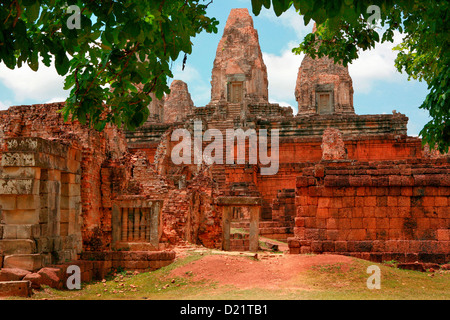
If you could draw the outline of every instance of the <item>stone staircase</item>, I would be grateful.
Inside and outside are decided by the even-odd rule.
[[[228,106],[228,118],[231,119],[240,118],[241,116],[242,105],[240,103],[234,104],[230,103]]]
[[[239,102],[238,104],[228,104],[227,109],[227,115],[225,119],[217,120],[213,120],[208,123],[208,128],[212,130],[212,128],[220,130],[224,136],[225,138],[226,130],[229,129],[234,129],[235,127],[235,120],[239,120],[241,117],[242,106]]]
[[[220,130],[225,140],[226,134],[226,130],[229,129],[234,129],[234,120],[230,119],[225,119],[227,120],[216,121],[212,121],[208,123],[208,129],[215,129]]]
[[[288,238],[293,236],[293,232],[294,226],[293,221],[261,221],[259,224],[259,236],[264,237],[271,239],[286,242]],[[240,229],[247,234],[249,231],[249,222],[232,222],[231,227],[236,229]]]

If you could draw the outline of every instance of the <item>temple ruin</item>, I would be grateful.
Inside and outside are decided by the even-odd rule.
[[[422,147],[421,139],[407,135],[408,118],[404,114],[356,115],[353,104],[353,84],[347,69],[326,57],[314,60],[306,55],[299,70],[295,93],[299,112],[294,116],[293,109],[269,103],[267,72],[251,17],[246,9],[233,9],[230,14],[220,42],[212,71],[211,101],[207,106],[195,107],[185,83],[175,80],[171,86],[171,93],[162,100],[154,98],[149,108],[151,115],[143,126],[132,132],[125,132],[109,125],[101,133],[75,122],[65,122],[58,112],[65,103],[12,107],[0,113],[0,268],[15,268],[37,273],[49,266],[62,270],[75,263],[83,269],[83,281],[102,276],[114,268],[140,271],[157,269],[171,263],[175,259],[174,247],[187,242],[221,250],[258,251],[258,236],[288,242],[290,254],[321,253],[337,253],[375,261],[420,261],[444,263],[450,260],[450,157],[432,154]],[[202,121],[202,131],[236,129],[262,131],[279,130],[279,169],[275,175],[261,175],[264,163],[250,164],[248,151],[242,164],[174,164],[170,155],[177,142],[171,139],[174,130],[184,128],[193,133],[194,121]]]

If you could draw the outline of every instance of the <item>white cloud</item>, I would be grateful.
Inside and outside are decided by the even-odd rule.
[[[268,9],[263,9],[261,12],[259,17],[267,19],[270,23],[280,25],[289,28],[293,29],[297,36],[297,40],[301,41],[307,34],[311,32],[314,24],[315,23],[311,22],[305,27],[303,16],[299,15],[293,8],[285,12],[279,17],[276,16],[272,8]]]
[[[65,97],[57,97],[53,98],[45,102],[46,103],[57,103],[66,101],[67,98]]]
[[[35,101],[35,103],[44,103],[56,99],[65,100],[69,92],[64,90],[64,78],[58,75],[54,67],[47,68],[42,64],[37,72],[32,71],[27,65],[13,70],[7,68],[4,64],[0,64],[0,81],[2,84],[13,92],[15,102],[20,103],[28,99]]]
[[[395,67],[395,60],[397,55],[397,51],[392,50],[394,46],[398,45],[402,40],[402,35],[398,32],[394,34],[394,43],[386,42],[382,44],[378,44],[375,48],[369,51],[365,51],[361,53],[359,58],[349,65],[349,71],[353,81],[355,92],[364,93],[369,93],[375,85],[377,81],[390,82],[400,82],[405,80],[405,76],[400,74]]]
[[[184,70],[182,70],[181,64],[176,64],[173,71],[174,77],[174,79],[179,80],[181,80],[185,82],[195,81],[201,79],[200,73],[199,73],[197,69],[196,69],[190,65],[186,65]]]
[[[283,105],[289,105],[296,108],[295,95],[295,89],[299,67],[303,59],[304,55],[296,55],[292,53],[291,49],[286,49],[280,56],[273,54],[263,53],[263,58],[268,70],[269,90],[269,94],[271,101],[282,101]],[[292,48],[294,44],[290,43],[290,48]]]
[[[12,104],[11,102],[7,100],[8,101],[0,101],[0,110],[6,110],[13,105]]]

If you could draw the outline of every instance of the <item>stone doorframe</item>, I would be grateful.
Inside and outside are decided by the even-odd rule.
[[[250,242],[249,247],[249,252],[257,252],[259,247],[259,223],[261,211],[261,206],[262,202],[261,198],[255,197],[220,197],[218,200],[218,206],[222,207],[222,228],[223,232],[222,243],[222,247],[224,251],[230,251],[230,232],[233,207],[249,207],[250,211],[250,224],[249,231],[250,233],[249,238]]]

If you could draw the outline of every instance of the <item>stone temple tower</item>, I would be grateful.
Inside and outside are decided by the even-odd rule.
[[[254,27],[252,19],[247,9],[232,9],[225,27],[223,36],[218,46],[212,74],[212,80],[211,105],[238,104],[249,104],[268,103],[268,86],[267,69],[263,61],[262,54],[259,43],[258,33]]]
[[[334,61],[328,57],[324,57],[317,59],[313,59],[306,54],[299,69],[295,93],[296,99],[298,102],[298,115],[319,114],[344,114],[355,113],[353,103],[353,88],[352,81],[347,68],[340,64],[334,64]],[[315,25],[313,31],[315,32]]]
[[[164,104],[164,122],[169,123],[179,122],[185,120],[195,107],[190,95],[187,84],[180,80],[174,80],[170,87],[170,94],[165,97]]]

